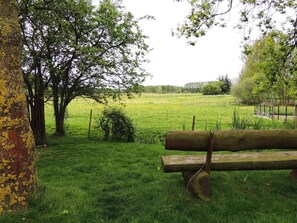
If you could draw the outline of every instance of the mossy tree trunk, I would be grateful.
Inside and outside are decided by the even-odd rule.
[[[34,140],[32,132],[29,125],[28,114],[25,95],[23,89],[23,80],[20,61],[21,43],[21,39],[17,15],[16,0],[0,0],[0,212],[17,210],[25,208],[27,204],[27,198],[34,189],[36,184],[36,180],[34,160]]]

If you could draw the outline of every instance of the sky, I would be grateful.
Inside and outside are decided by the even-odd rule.
[[[173,0],[123,0],[123,5],[137,18],[147,15],[155,16],[155,20],[141,21],[140,26],[145,34],[150,38],[146,41],[153,50],[149,53],[147,57],[151,62],[143,67],[153,76],[149,78],[142,84],[147,85],[169,85],[184,86],[184,84],[189,82],[212,81],[217,79],[219,75],[228,75],[232,80],[238,77],[243,65],[241,57],[242,53],[241,43],[242,39],[242,33],[234,28],[231,20],[228,28],[214,28],[207,33],[204,37],[198,39],[195,46],[189,46],[184,38],[180,39],[172,36],[172,30],[176,29],[177,25],[182,23],[189,11],[189,5],[185,2],[176,2]]]

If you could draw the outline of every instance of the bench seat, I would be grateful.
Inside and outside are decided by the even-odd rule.
[[[259,152],[243,153],[213,154],[211,164],[211,171],[223,171],[246,170],[270,170],[293,169],[297,169],[297,151],[286,151],[282,152]],[[173,172],[194,171],[198,171],[205,163],[206,159],[206,155],[169,155],[167,156],[162,156],[161,159],[162,167],[164,172]]]

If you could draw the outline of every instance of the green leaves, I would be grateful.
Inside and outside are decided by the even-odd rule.
[[[255,30],[255,26],[264,35],[265,35],[274,29],[282,27],[282,31],[290,36],[291,39],[296,41],[296,16],[297,2],[293,0],[272,1],[270,0],[243,0],[239,1],[229,0],[192,0],[188,1],[191,6],[191,11],[185,20],[183,25],[179,26],[177,29],[178,36],[185,36],[193,46],[197,38],[205,35],[209,29],[215,26],[222,27],[226,27],[225,20],[229,19],[231,14],[239,14],[239,19],[236,27],[245,30],[244,36],[250,36],[250,31]]]
[[[291,50],[296,46],[292,46],[289,40],[289,36],[279,32],[270,32],[265,38],[257,40],[253,45],[247,47],[249,53],[246,55],[244,69],[243,69],[238,83],[233,90],[234,95],[246,102],[272,101],[275,103],[287,104],[291,99],[296,99],[296,72],[295,72],[297,64],[296,57],[296,49]],[[251,84],[244,84],[248,82]]]
[[[111,98],[118,100],[123,93],[130,96],[134,93],[139,93],[139,86],[149,74],[143,68],[143,64],[147,62],[146,55],[150,50],[146,42],[146,37],[142,33],[137,21],[130,12],[124,11],[119,2],[115,2],[108,0],[101,0],[98,8],[93,7],[91,0],[77,0],[55,1],[31,0],[20,5],[19,9],[24,43],[24,61],[23,65],[29,91],[34,92],[30,81],[35,79],[30,77],[33,71],[39,70],[46,87],[52,93],[48,96],[54,100],[55,114],[63,120],[67,105],[77,96],[90,97],[99,102],[105,102]]]
[[[133,142],[135,141],[135,137],[136,131],[133,124],[132,120],[126,115],[122,109],[118,108],[105,108],[102,113],[102,115],[99,120],[99,124],[97,128],[100,128],[104,133],[104,140],[108,140],[110,138],[113,140],[118,141],[129,142]]]

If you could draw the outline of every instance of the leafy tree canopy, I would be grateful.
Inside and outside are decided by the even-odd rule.
[[[231,13],[237,13],[239,17],[237,28],[245,30],[245,40],[249,39],[251,34],[257,27],[262,33],[264,35],[275,29],[281,30],[290,37],[291,44],[296,46],[297,40],[296,41],[297,31],[297,1],[293,0],[241,0],[237,1],[231,0],[187,0],[191,6],[191,11],[183,23],[178,29],[178,33],[180,36],[184,36],[189,39],[190,44],[194,45],[196,38],[203,36],[207,33],[208,30],[215,26],[226,27]],[[179,2],[184,0],[175,0]]]
[[[216,95],[224,93],[222,91],[222,90],[221,86],[224,85],[224,82],[218,81],[214,81],[216,82],[212,82],[207,84],[203,86],[202,90],[202,94],[205,95]]]
[[[284,104],[288,103],[292,99],[296,99],[297,93],[296,95],[297,63],[297,55],[296,48],[292,51],[291,46],[286,44],[287,42],[288,36],[279,32],[271,32],[264,38],[258,40],[253,44],[249,46],[252,52],[245,56],[245,64],[240,76],[239,81],[233,89],[233,94],[244,102],[249,103],[267,101]]]

